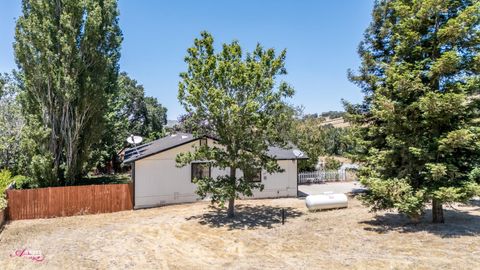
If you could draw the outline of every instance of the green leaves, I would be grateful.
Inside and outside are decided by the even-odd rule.
[[[394,208],[404,213],[417,217],[429,200],[434,199],[438,202],[462,201],[476,193],[477,188],[469,178],[470,172],[480,164],[479,131],[478,127],[479,105],[474,95],[478,92],[478,74],[476,64],[479,52],[480,36],[480,3],[476,1],[435,1],[431,0],[419,1],[394,0],[375,2],[373,21],[367,30],[359,51],[363,62],[357,74],[350,74],[351,80],[362,88],[366,95],[362,104],[346,106],[349,118],[358,129],[357,138],[368,150],[356,152],[357,159],[365,161],[361,176],[372,191],[366,195],[365,201],[372,206],[374,210]]]
[[[293,95],[293,88],[284,82],[279,83],[276,89],[277,76],[286,74],[285,63],[286,51],[277,54],[274,49],[264,49],[259,43],[253,52],[244,53],[238,41],[222,45],[220,53],[214,51],[213,38],[208,32],[202,32],[201,37],[194,40],[194,45],[188,49],[185,59],[187,71],[180,74],[181,79],[178,96],[180,102],[188,113],[188,125],[195,135],[204,135],[206,131],[218,139],[218,146],[199,147],[194,152],[177,155],[177,166],[184,166],[193,160],[211,160],[213,167],[237,169],[244,171],[262,168],[271,173],[281,170],[276,162],[266,155],[269,145],[285,146],[287,142],[287,134],[294,114],[285,100]],[[201,196],[212,192],[212,201],[222,203],[228,199],[235,198],[240,194],[250,196],[253,188],[261,188],[258,184],[247,181],[243,178],[230,177],[214,179],[197,179],[198,192]],[[211,130],[204,130],[206,125]]]
[[[86,165],[94,145],[100,141],[105,125],[104,117],[106,113],[108,95],[117,90],[116,86],[122,36],[118,23],[117,1],[113,0],[100,1],[92,0],[67,0],[63,1],[33,0],[22,0],[22,14],[17,21],[14,48],[24,90],[22,102],[22,108],[27,126],[31,129],[38,124],[51,133],[46,140],[37,142],[31,146],[33,150],[30,160],[35,156],[40,157],[42,166],[50,167],[52,171],[52,183],[57,184],[72,183],[86,171]]]

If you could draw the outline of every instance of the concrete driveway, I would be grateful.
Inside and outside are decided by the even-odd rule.
[[[323,184],[318,184],[298,185],[299,196],[301,197],[304,196],[321,194],[325,192],[342,193],[360,193],[366,190],[357,180],[352,182],[327,182]]]

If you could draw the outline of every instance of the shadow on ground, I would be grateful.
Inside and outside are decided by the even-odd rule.
[[[475,211],[480,211],[480,202],[480,198],[478,199],[474,199],[470,200],[467,204],[464,205],[467,206],[479,207],[478,209],[475,209]]]
[[[389,213],[377,216],[372,220],[361,221],[360,224],[368,225],[364,230],[380,233],[386,233],[393,231],[404,233],[427,232],[445,238],[452,238],[464,236],[480,236],[480,216],[471,214],[467,211],[449,209],[445,209],[444,212],[445,224],[437,224],[431,223],[432,217],[430,209],[427,211],[420,223],[412,223],[405,215],[394,213]],[[476,201],[468,205],[480,205],[480,202]],[[472,211],[479,211],[477,209]]]
[[[309,194],[303,192],[299,190],[297,192],[297,197],[304,198],[302,197],[307,197]]]
[[[285,220],[286,224],[290,220],[301,216],[303,213],[291,207],[277,207],[260,205],[256,206],[240,205],[235,207],[236,213],[235,218],[228,218],[226,210],[212,206],[209,209],[207,213],[186,218],[188,220],[198,220],[199,223],[203,225],[207,225],[211,227],[228,227],[230,230],[235,229],[250,229],[262,227],[265,228],[272,228],[274,224],[282,224],[282,209],[285,209],[286,218]]]

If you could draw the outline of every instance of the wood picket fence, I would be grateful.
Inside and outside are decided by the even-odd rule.
[[[8,203],[7,212],[7,219],[12,220],[46,218],[87,214],[103,213],[107,213],[133,209],[133,187],[131,183],[129,184],[115,184],[95,185],[77,186],[55,187],[33,189],[19,190],[11,189],[6,191]]]

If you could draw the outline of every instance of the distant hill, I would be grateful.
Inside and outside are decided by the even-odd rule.
[[[349,127],[350,125],[349,123],[345,121],[343,117],[340,117],[336,118],[326,118],[325,121],[320,124],[322,126],[332,125],[332,126],[336,128],[340,128]]]
[[[177,120],[167,120],[167,122],[165,126],[167,128],[172,128],[180,122]]]

